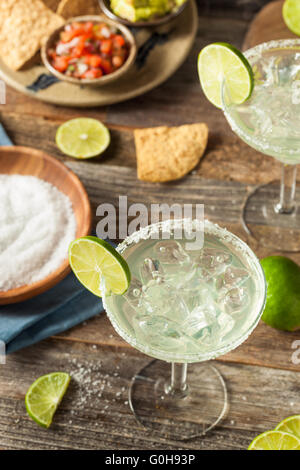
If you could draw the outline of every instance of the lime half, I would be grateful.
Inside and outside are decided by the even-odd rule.
[[[110,135],[108,130],[99,120],[88,118],[77,118],[64,122],[58,129],[56,135],[56,143],[60,150],[67,155],[72,157],[84,159],[96,156],[104,152],[110,143]]]
[[[128,289],[131,277],[129,268],[126,262],[120,254],[108,243],[96,237],[88,236],[74,240],[69,247],[69,259],[72,270],[80,282],[89,290],[94,294],[101,297],[100,283],[103,275],[105,282],[105,290],[114,294],[121,295]]]
[[[63,372],[55,372],[40,377],[30,386],[26,394],[25,399],[26,410],[31,418],[41,426],[48,428],[50,425],[57,408],[61,401],[68,387],[70,380],[70,375]]]
[[[213,43],[203,48],[199,54],[198,59],[198,72],[201,85],[204,93],[210,102],[219,108],[223,108],[223,102],[222,98],[223,88],[225,86],[226,91],[230,97],[230,102],[234,104],[241,104],[249,98],[252,92],[254,84],[254,78],[252,68],[242,53],[232,45],[225,43]]]
[[[288,433],[275,430],[273,431],[268,431],[256,437],[249,446],[248,450],[300,450],[300,440],[296,437]]]
[[[285,0],[285,2],[283,6],[282,13],[284,21],[288,28],[295,34],[300,36],[300,4],[299,0]]]
[[[300,439],[300,415],[296,415],[288,417],[281,422],[278,425],[275,429],[276,430],[284,432],[289,433]]]

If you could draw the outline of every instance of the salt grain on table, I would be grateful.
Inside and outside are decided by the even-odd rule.
[[[51,184],[33,176],[15,175],[0,175],[0,290],[5,291],[38,281],[45,278],[59,267],[67,257],[68,244],[76,237],[76,220],[70,199]]]

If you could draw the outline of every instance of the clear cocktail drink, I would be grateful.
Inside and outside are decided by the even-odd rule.
[[[266,288],[263,272],[258,260],[248,246],[234,235],[205,220],[203,246],[191,250],[191,234],[203,229],[198,221],[184,220],[174,220],[146,227],[128,238],[117,248],[129,265],[132,277],[129,289],[123,296],[112,295],[104,297],[104,305],[115,330],[134,347],[148,355],[172,363],[172,374],[170,379],[160,370],[151,372],[144,371],[138,375],[144,398],[154,395],[151,416],[164,410],[166,420],[170,420],[169,408],[177,415],[182,414],[186,422],[193,422],[189,429],[179,431],[183,437],[202,433],[217,423],[225,411],[226,393],[223,381],[216,369],[195,365],[195,376],[188,388],[186,381],[186,365],[214,358],[235,348],[246,339],[258,322],[264,305]],[[213,393],[215,402],[211,407],[211,416],[203,415],[203,405],[209,409],[208,402]],[[131,389],[130,401],[133,411],[142,420],[136,404],[140,401],[133,398]],[[177,227],[184,228],[182,239],[174,239]],[[145,383],[151,390],[145,392]],[[160,377],[152,377],[155,372]],[[138,387],[134,385],[138,395]]]
[[[261,307],[261,298],[265,288],[261,281],[261,270],[249,255],[249,249],[241,242],[237,243],[234,235],[225,237],[222,230],[216,230],[216,226],[206,222],[206,231],[203,247],[195,250],[186,249],[186,244],[191,243],[187,239],[177,240],[172,239],[166,240],[141,239],[121,252],[130,267],[132,278],[129,290],[122,296],[112,296],[105,299],[106,307],[120,333],[135,347],[147,354],[157,358],[174,362],[193,362],[217,356],[240,341],[257,320],[257,312]]]
[[[264,154],[272,156],[283,163],[280,188],[274,184],[261,186],[255,189],[248,199],[244,209],[245,228],[264,244],[273,246],[286,251],[298,251],[300,247],[300,217],[298,208],[295,202],[296,182],[296,166],[300,161],[300,39],[273,41],[259,45],[245,52],[245,56],[251,65],[254,73],[255,83],[252,95],[247,101],[240,105],[232,104],[224,85],[224,113],[234,132],[248,144]]]

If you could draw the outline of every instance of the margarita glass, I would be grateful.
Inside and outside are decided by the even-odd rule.
[[[243,220],[245,229],[264,245],[272,246],[284,251],[300,251],[300,217],[299,208],[296,202],[296,179],[297,165],[300,161],[300,39],[273,41],[261,44],[249,50],[244,53],[254,72],[255,85],[250,99],[240,105],[232,104],[227,90],[223,86],[223,103],[224,113],[233,131],[249,145],[257,150],[282,162],[282,171],[280,185],[274,181],[269,184],[257,186],[246,200],[243,212]]]
[[[265,303],[266,287],[263,271],[257,258],[248,246],[233,234],[211,222],[187,219],[174,219],[151,225],[140,230],[125,239],[117,249],[129,265],[132,277],[128,291],[122,296],[105,294],[103,298],[105,308],[109,318],[116,331],[130,344],[147,355],[157,359],[148,364],[133,377],[129,391],[129,404],[140,424],[165,436],[172,436],[178,439],[186,439],[203,434],[216,425],[227,412],[227,394],[225,382],[218,370],[210,364],[204,362],[226,353],[235,348],[246,340],[259,321]],[[190,241],[201,232],[203,236],[201,245],[195,245]],[[189,362],[189,379],[187,382],[187,366]]]

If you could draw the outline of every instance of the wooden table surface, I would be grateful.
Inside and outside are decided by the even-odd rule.
[[[241,208],[246,195],[256,183],[269,181],[278,176],[280,165],[273,159],[262,155],[249,147],[233,134],[221,113],[207,102],[200,90],[195,65],[198,52],[207,43],[220,40],[241,46],[255,9],[263,4],[265,0],[244,2],[232,1],[209,0],[199,3],[199,27],[196,42],[186,62],[165,84],[141,97],[125,103],[104,108],[80,110],[55,107],[34,100],[8,89],[6,106],[0,106],[0,119],[15,144],[31,146],[45,151],[63,161],[80,177],[88,192],[94,213],[97,205],[103,202],[117,203],[119,195],[128,195],[129,202],[152,202],[204,203],[206,216],[231,230],[250,244],[260,258],[276,252],[257,246],[247,239],[240,222]],[[150,360],[127,344],[115,333],[104,313],[99,311],[99,315],[87,322],[59,335],[7,357],[7,364],[0,367],[0,449],[245,449],[256,435],[275,426],[283,418],[300,412],[299,360],[291,360],[299,333],[286,333],[273,330],[261,322],[247,341],[234,351],[218,359],[215,364],[225,378],[229,391],[230,409],[221,425],[204,437],[185,442],[177,442],[151,436],[139,428],[128,406],[127,389],[130,377]],[[160,125],[176,125],[206,121],[211,131],[206,154],[196,171],[181,181],[165,185],[143,183],[137,180],[133,128]],[[55,132],[59,124],[70,118],[83,115],[96,117],[106,123],[112,133],[112,145],[102,158],[86,162],[64,157],[58,150],[54,141]],[[39,376],[55,370],[63,370],[72,373],[73,380],[49,430],[39,428],[25,413],[24,396],[29,385]],[[300,256],[296,255],[292,257],[300,263]]]

